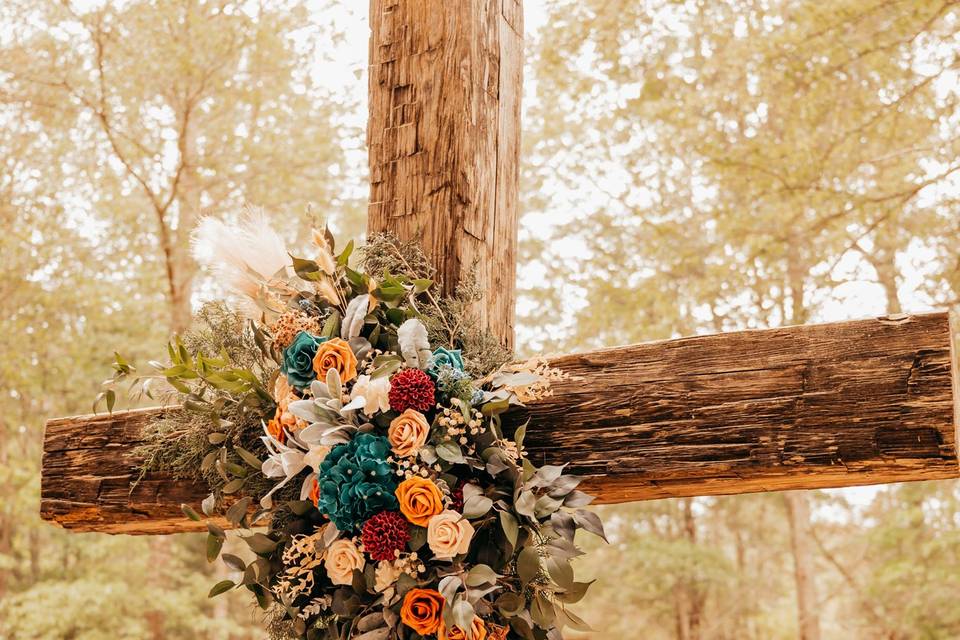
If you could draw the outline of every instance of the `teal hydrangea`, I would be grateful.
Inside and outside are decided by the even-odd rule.
[[[302,330],[284,351],[281,366],[281,372],[285,374],[289,383],[300,390],[307,387],[317,378],[313,367],[313,359],[317,352],[319,345],[325,342],[327,338],[313,335]]]
[[[356,531],[370,517],[382,511],[398,509],[399,505],[394,493],[397,485],[394,470],[387,461],[391,448],[387,438],[367,433],[356,434],[350,442],[338,445],[332,449],[321,464],[318,479],[319,495],[317,507],[343,532]]]
[[[460,349],[447,349],[439,346],[433,353],[426,372],[436,381],[442,368],[446,367],[450,367],[458,371],[464,371],[464,365]]]

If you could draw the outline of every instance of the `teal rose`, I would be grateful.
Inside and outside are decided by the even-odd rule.
[[[433,353],[427,371],[435,380],[438,376],[443,368],[448,367],[458,371],[464,371],[464,365],[460,349],[447,349],[439,346]]]
[[[396,479],[393,469],[386,459],[391,453],[390,444],[386,437],[362,433],[355,436],[350,442],[338,445],[332,449],[321,464],[318,481],[318,494],[317,506],[341,531],[348,532],[358,529],[367,519],[382,511],[396,510],[398,505],[394,492],[396,488]]]
[[[317,352],[319,345],[325,342],[327,338],[312,335],[301,330],[283,353],[283,361],[281,365],[281,372],[285,374],[289,383],[299,389],[306,388],[317,378],[313,367],[313,359]]]

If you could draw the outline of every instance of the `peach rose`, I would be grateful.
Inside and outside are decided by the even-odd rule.
[[[430,426],[423,414],[413,409],[408,408],[401,414],[392,420],[388,430],[388,439],[395,454],[402,457],[414,457],[426,442],[430,431]]]
[[[487,635],[487,631],[481,618],[475,616],[471,622],[470,629],[466,631],[455,625],[448,631],[445,626],[441,624],[438,635],[438,640],[484,640]]]
[[[427,529],[427,540],[430,548],[436,558],[449,560],[458,555],[467,553],[470,543],[475,532],[474,528],[466,518],[461,514],[451,510],[446,510],[441,513],[432,517],[429,521]]]
[[[339,338],[334,338],[321,343],[318,347],[313,360],[313,367],[319,381],[325,380],[327,373],[330,369],[336,369],[340,376],[341,382],[347,382],[357,377],[357,360],[355,355],[347,342]]]
[[[400,483],[395,492],[401,513],[413,524],[424,527],[428,526],[430,518],[442,512],[443,508],[442,495],[438,487],[430,480],[418,476],[414,476]]]
[[[406,593],[400,612],[400,616],[403,623],[422,636],[427,636],[435,633],[443,627],[441,615],[444,604],[444,598],[439,592],[431,589],[412,588]]]
[[[337,539],[327,549],[324,562],[327,574],[333,584],[338,585],[352,585],[353,570],[363,570],[365,563],[363,555],[352,541],[347,539]]]

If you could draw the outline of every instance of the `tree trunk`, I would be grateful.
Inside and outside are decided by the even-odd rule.
[[[433,262],[444,295],[453,295],[459,282],[474,268],[482,299],[474,306],[480,320],[508,347],[513,345],[520,136],[520,109],[523,43],[522,0],[372,0],[370,12],[371,37],[370,48],[368,147],[371,185],[367,232],[390,231],[404,240],[418,239]]]
[[[686,578],[684,586],[685,596],[687,603],[688,632],[690,640],[699,640],[702,621],[703,610],[705,602],[705,596],[694,575]],[[694,546],[697,542],[696,520],[693,511],[694,498],[686,498],[681,501],[683,524],[683,534],[688,543]]]
[[[809,498],[805,492],[788,492],[782,495],[787,508],[792,550],[797,597],[799,640],[820,640],[820,629],[815,580],[816,567],[813,560],[811,544]]]
[[[171,287],[171,332],[181,332],[190,326],[192,319],[192,309],[191,298],[197,268],[190,251],[190,238],[201,212],[203,191],[203,185],[197,170],[196,131],[191,118],[193,106],[189,101],[185,101],[180,117],[183,123],[178,144],[182,174],[175,197],[177,226],[171,232],[174,241],[170,267]]]
[[[875,270],[878,281],[884,291],[886,298],[888,314],[901,314],[903,310],[900,298],[897,278],[898,274],[896,263],[896,250],[887,234],[878,232],[874,240],[874,251],[869,254],[864,254],[867,260]]]

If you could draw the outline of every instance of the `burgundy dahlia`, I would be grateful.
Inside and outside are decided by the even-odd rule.
[[[459,483],[451,493],[451,500],[450,509],[462,513],[464,505],[463,487],[463,483]]]
[[[381,561],[396,559],[396,551],[402,551],[410,539],[409,524],[400,513],[391,511],[383,511],[366,521],[362,529],[361,539],[364,549],[372,559]]]
[[[390,406],[394,411],[402,412],[409,408],[422,412],[429,411],[435,404],[435,388],[434,383],[427,373],[419,369],[409,368],[401,371],[393,376],[390,381],[391,386],[388,396]]]

